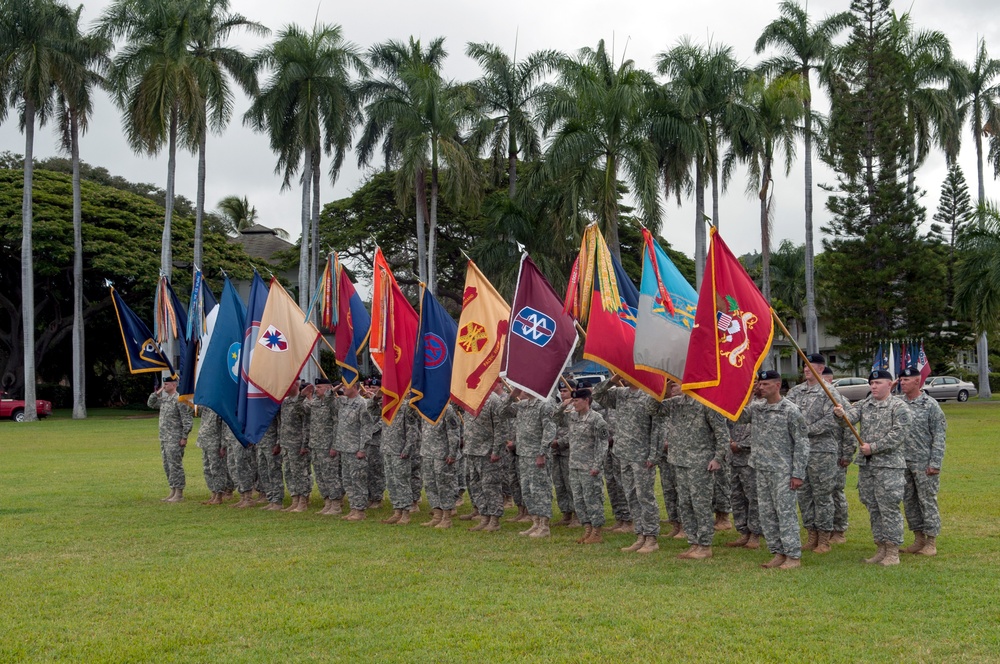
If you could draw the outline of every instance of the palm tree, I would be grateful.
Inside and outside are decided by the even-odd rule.
[[[244,123],[268,134],[271,148],[278,156],[275,172],[284,172],[283,188],[289,186],[291,177],[301,165],[301,229],[299,277],[299,305],[306,309],[310,294],[310,245],[312,220],[310,200],[314,168],[318,173],[320,150],[334,153],[329,175],[334,182],[351,143],[351,130],[360,119],[356,93],[351,83],[351,69],[362,76],[368,72],[355,44],[343,40],[341,26],[318,24],[309,33],[296,25],[289,25],[280,32],[274,42],[255,56],[256,65],[271,70],[270,77],[244,117]]]
[[[811,71],[824,66],[833,46],[833,39],[852,22],[851,13],[843,12],[828,16],[818,23],[811,21],[805,8],[792,0],[785,0],[779,4],[780,16],[765,27],[755,46],[755,52],[759,54],[769,47],[777,48],[782,54],[764,61],[761,66],[764,71],[775,74],[795,74],[803,79],[805,88],[804,107],[805,236],[806,334],[808,353],[818,352],[818,323],[816,311],[814,251],[812,180],[812,164],[813,116],[811,98]]]
[[[37,420],[36,403],[34,285],[32,231],[33,221],[32,197],[34,128],[36,120],[43,126],[54,111],[53,90],[60,73],[70,68],[71,58],[66,38],[66,25],[71,19],[67,8],[49,0],[0,0],[0,73],[0,121],[4,120],[10,107],[21,107],[21,124],[25,137],[24,176],[22,207],[21,290],[22,301],[21,322],[23,333],[25,419],[29,421]]]
[[[397,200],[401,208],[412,195],[416,202],[418,261],[418,273],[432,293],[436,292],[436,259],[437,209],[439,196],[445,192],[457,206],[467,202],[477,203],[482,190],[475,156],[462,139],[461,131],[472,122],[476,113],[472,88],[443,80],[439,69],[446,55],[442,38],[433,39],[425,51],[420,42],[411,37],[408,43],[390,41],[373,46],[369,52],[369,63],[381,76],[363,81],[359,91],[365,103],[365,125],[358,146],[358,160],[361,165],[370,163],[376,149],[380,148],[387,165],[397,165]],[[428,177],[430,188],[429,206],[426,196]]]
[[[202,114],[195,128],[198,150],[198,182],[197,187],[193,265],[196,270],[202,268],[203,222],[205,197],[207,132],[208,125],[218,134],[223,131],[231,118],[233,109],[233,96],[228,78],[232,77],[247,95],[255,95],[257,91],[256,71],[252,61],[238,49],[225,44],[232,31],[243,29],[254,35],[265,36],[271,33],[267,28],[239,14],[229,13],[229,0],[200,0],[194,19],[193,38],[190,48],[193,58],[193,65],[198,73],[201,84],[203,101]]]
[[[248,198],[231,195],[220,200],[216,207],[222,219],[228,234],[235,235],[241,231],[249,228],[256,224],[258,216],[257,209],[249,203]]]
[[[110,62],[109,55],[111,43],[95,34],[82,35],[79,26],[81,7],[70,14],[65,26],[68,32],[65,36],[71,55],[66,67],[60,71],[57,80],[57,102],[62,148],[70,153],[72,165],[74,250],[73,293],[72,363],[73,419],[86,419],[86,408],[83,303],[83,257],[79,139],[81,131],[86,131],[93,108],[93,89],[104,84],[102,73],[107,71]]]
[[[558,62],[559,55],[554,51],[537,51],[519,63],[491,43],[468,43],[465,53],[478,62],[483,71],[483,76],[471,84],[476,96],[477,105],[484,116],[475,128],[471,140],[474,145],[488,144],[491,156],[498,169],[506,156],[509,195],[512,199],[516,194],[517,164],[519,155],[534,159],[541,155],[541,139],[538,127],[532,116],[548,89],[539,82]]]
[[[988,331],[996,330],[1000,322],[1000,211],[994,203],[986,202],[978,206],[974,220],[966,225],[959,237],[959,258],[955,272],[955,312],[970,320],[974,331],[982,340]],[[988,374],[984,384],[980,375],[980,394],[984,385],[989,392]],[[984,363],[980,354],[980,369]]]
[[[656,150],[651,138],[650,104],[655,88],[655,82],[650,74],[636,67],[634,61],[623,59],[617,68],[602,39],[595,50],[587,47],[580,50],[575,58],[564,58],[559,67],[559,83],[546,100],[543,128],[546,133],[555,131],[545,159],[551,175],[563,172],[577,172],[586,179],[579,183],[579,188],[595,192],[597,199],[596,215],[612,252],[620,258],[618,228],[620,188],[619,177],[622,173],[638,204],[644,222],[655,234],[660,226],[660,208],[658,196],[658,166]]]

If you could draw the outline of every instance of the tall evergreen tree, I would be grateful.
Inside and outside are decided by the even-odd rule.
[[[946,300],[949,309],[954,303],[954,269],[957,245],[961,231],[972,218],[973,209],[971,199],[962,169],[956,162],[950,165],[945,179],[942,184],[938,207],[933,217],[936,223],[932,225],[932,233],[947,249],[948,256],[947,267]]]

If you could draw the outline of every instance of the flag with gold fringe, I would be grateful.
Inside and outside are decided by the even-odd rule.
[[[412,396],[410,405],[427,421],[436,424],[444,413],[450,398],[450,389],[453,364],[453,354],[458,328],[455,322],[426,286],[421,284],[422,291],[419,326],[415,347],[411,390]]]
[[[400,289],[380,248],[376,248],[373,270],[373,293],[369,350],[373,361],[382,373],[382,390],[383,394],[382,417],[385,422],[391,424],[402,401],[410,391],[416,335],[419,324],[419,317]]]

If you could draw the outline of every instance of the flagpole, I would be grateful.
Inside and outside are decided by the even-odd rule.
[[[772,317],[795,348],[805,365],[813,375],[826,394],[830,401],[836,406],[841,405],[833,396],[822,377],[818,374],[813,366],[781,320],[772,307],[771,309]],[[845,412],[842,418],[858,441],[859,445],[864,443],[858,432],[849,419],[846,412]]]

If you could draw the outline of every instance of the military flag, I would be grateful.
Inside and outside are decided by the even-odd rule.
[[[886,358],[883,344],[880,342],[875,352],[872,365],[872,371],[874,371],[886,368],[887,358]]]
[[[210,310],[206,318],[206,329],[198,362],[198,374],[194,390],[194,404],[210,408],[221,417],[244,446],[251,442],[244,436],[237,412],[240,390],[240,355],[244,333],[244,323],[246,308],[227,276],[224,283],[221,303]]]
[[[555,388],[564,368],[570,360],[578,342],[578,336],[573,318],[563,310],[563,302],[527,254],[523,253],[511,312],[510,329],[499,376],[513,386],[541,399],[547,399]]]
[[[205,313],[215,306],[215,300],[204,281],[201,270],[196,270],[192,284],[192,292],[186,317],[186,324],[184,332],[184,351],[182,356],[179,374],[178,390],[179,400],[192,403],[197,375],[197,361],[202,338],[205,333]]]
[[[321,317],[324,321],[328,320],[335,334],[335,353],[336,361],[341,370],[342,381],[348,385],[354,385],[359,378],[358,356],[368,342],[372,321],[371,317],[339,259],[334,254],[332,271],[336,288],[333,293],[329,317],[324,309]]]
[[[921,375],[921,386],[925,382],[932,372],[927,356],[925,352],[923,340],[920,340],[919,349],[916,365]]]
[[[382,373],[382,389],[383,395],[382,418],[387,423],[391,423],[401,402],[410,391],[413,367],[414,350],[419,322],[419,317],[400,289],[381,251],[377,247],[373,270],[373,294],[369,350],[373,361]]]
[[[260,335],[260,325],[268,297],[268,289],[255,269],[250,290],[244,325],[240,357],[240,375],[237,411],[241,429],[246,439],[254,443],[259,442],[279,410],[280,404],[273,401],[249,380],[249,369]]]
[[[413,361],[411,406],[428,421],[436,424],[444,413],[449,400],[453,365],[453,351],[457,336],[458,326],[425,285],[422,285],[421,303],[419,325]]]
[[[166,276],[161,276],[156,289],[154,317],[154,332],[158,343],[163,347],[167,347],[172,341],[177,343],[177,357],[181,358],[185,357],[187,343],[185,337],[187,326],[187,308],[183,305],[174,291],[170,282]]]
[[[679,383],[683,378],[689,340],[694,323],[698,297],[696,292],[679,271],[648,230],[643,229],[644,253],[633,355],[636,367],[661,374]]]
[[[509,327],[510,307],[472,260],[468,260],[463,297],[463,307],[458,326],[458,331],[453,352],[454,363],[451,380],[451,399],[473,416],[477,416],[498,381],[505,343]]]
[[[149,329],[127,305],[116,290],[112,286],[111,291],[113,303],[119,324],[130,372],[132,374],[167,371],[171,375],[176,375],[166,354],[155,340],[153,334]]]
[[[767,356],[773,337],[773,321],[769,305],[745,270],[719,236],[716,229],[712,227],[710,247],[685,365],[683,388],[690,396],[735,422],[750,398],[756,372]]]

